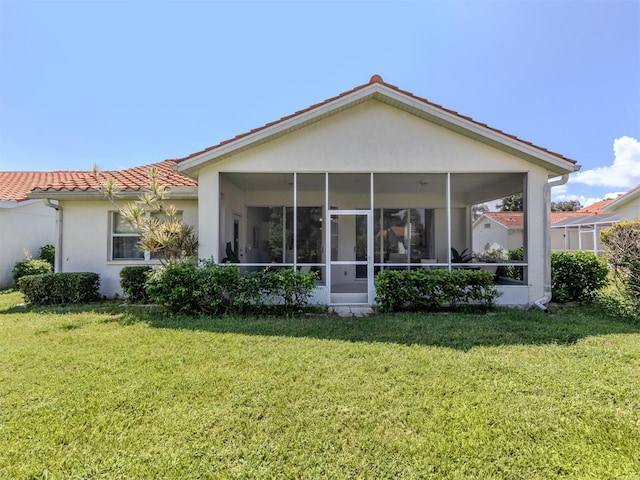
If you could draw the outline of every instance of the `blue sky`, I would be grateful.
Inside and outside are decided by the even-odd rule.
[[[346,2],[68,1],[0,0],[0,170],[87,170],[95,163],[107,171],[182,157],[367,82],[376,73],[401,88],[578,161],[583,171],[553,194],[556,200],[577,198],[584,204],[640,184],[640,1],[454,1],[392,2],[358,1]]]

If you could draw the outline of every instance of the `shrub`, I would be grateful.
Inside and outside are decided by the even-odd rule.
[[[151,300],[165,307],[170,311],[188,314],[201,313],[216,315],[231,313],[279,313],[292,314],[304,307],[315,287],[316,272],[303,273],[290,268],[270,269],[242,274],[237,264],[217,264],[212,261],[203,261],[198,265],[192,262],[176,261],[170,263],[154,272],[147,281],[147,291]]]
[[[146,282],[150,273],[153,270],[148,266],[126,266],[120,272],[120,284],[126,298],[133,303],[146,303],[149,301],[149,297],[146,291]]]
[[[199,290],[199,284],[198,267],[193,261],[185,260],[178,260],[169,263],[150,274],[147,283],[146,291],[151,301],[165,307],[171,311],[190,314],[188,313],[198,312],[199,298],[202,294]]]
[[[273,310],[282,310],[284,314],[290,315],[297,312],[301,311],[307,303],[312,293],[316,286],[317,272],[302,272],[290,268],[276,269],[268,268],[260,272],[255,272],[243,277],[252,285],[259,285],[260,301],[267,306],[271,306]]]
[[[588,301],[592,299],[596,291],[607,285],[607,278],[609,270],[606,263],[592,252],[576,251],[551,252],[552,291],[553,300],[561,303],[571,301]]]
[[[51,265],[47,260],[27,258],[26,260],[16,263],[12,271],[14,281],[17,283],[20,278],[31,275],[36,275],[49,273],[53,270]]]
[[[55,246],[48,244],[40,247],[39,252],[39,258],[46,261],[50,264],[53,270],[55,263]]]
[[[443,269],[429,270],[419,269],[417,270],[384,270],[376,275],[376,300],[382,312],[391,312],[403,310],[411,310],[430,311],[442,309],[446,305],[454,308],[460,305],[478,306],[482,308],[490,308],[499,294],[493,282],[493,273],[483,270],[457,269],[451,271]]]
[[[210,260],[202,262],[197,271],[198,289],[201,293],[198,305],[198,310],[215,315],[229,313],[241,310],[243,306],[253,304],[255,293],[254,285],[242,283],[239,268],[236,264],[219,265]]]
[[[503,277],[510,278],[521,281],[524,279],[524,268],[520,266],[499,266],[496,274]],[[524,247],[519,247],[514,249],[508,250],[507,255],[507,261],[524,261]]]
[[[611,267],[614,276],[619,286],[626,294],[636,298],[640,298],[640,219],[632,221],[624,221],[603,230],[600,235],[601,239],[605,246],[605,258]]]
[[[617,317],[633,320],[640,322],[640,297],[631,294],[624,290],[608,289],[597,292],[593,301],[608,313]]]
[[[100,276],[96,273],[86,272],[76,272],[72,273],[50,273],[21,277],[18,283],[20,291],[24,294],[26,302],[35,305],[57,305],[86,303],[99,299]]]

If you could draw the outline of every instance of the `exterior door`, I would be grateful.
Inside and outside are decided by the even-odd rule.
[[[329,210],[328,215],[330,221],[329,238],[326,242],[331,246],[328,250],[330,270],[329,276],[330,296],[332,304],[370,304],[373,284],[372,274],[373,270],[372,258],[370,254],[372,247],[372,240],[370,235],[371,225],[370,211],[347,210],[343,211],[335,210]]]

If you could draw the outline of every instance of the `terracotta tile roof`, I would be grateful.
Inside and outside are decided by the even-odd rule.
[[[508,211],[510,212],[486,212],[484,216],[492,219],[502,225],[508,228],[522,228],[524,224],[524,212]]]
[[[524,212],[488,212],[483,215],[491,219],[508,228],[523,228],[524,224]],[[586,212],[566,211],[562,211],[558,212],[550,212],[550,225],[570,217],[587,216],[591,214]]]
[[[44,192],[90,192],[97,191],[100,187],[100,183],[110,179],[115,180],[121,190],[136,191],[144,189],[148,184],[149,179],[148,174],[150,168],[155,167],[159,172],[160,179],[162,184],[169,187],[184,187],[197,186],[197,181],[174,171],[173,167],[177,164],[175,160],[166,160],[158,163],[116,171],[101,171],[96,174],[91,171],[22,172],[0,172],[0,200],[13,201],[22,201],[27,200],[27,194],[33,191]]]
[[[602,213],[602,209],[614,201],[614,199],[606,199],[592,204],[577,211],[581,213],[597,214]]]
[[[22,171],[2,171],[0,174],[0,201],[8,201],[19,202],[28,200],[27,194],[37,188],[46,188],[48,185],[66,181],[77,176],[81,176],[87,173],[78,171],[56,171],[44,172]]]
[[[589,212],[573,211],[559,211],[555,212],[550,212],[550,223],[553,224],[560,221],[570,217],[589,216],[590,214]]]
[[[356,87],[348,91],[341,93],[322,102],[315,104],[284,117],[228,139],[182,158],[176,159],[179,163],[202,154],[219,148],[230,143],[307,113],[354,93],[376,83],[383,85],[388,88],[407,96],[411,99],[420,102],[468,121],[487,129],[510,138],[524,144],[574,164],[577,162],[568,158],[559,153],[551,151],[498,129],[491,127],[468,116],[463,115],[453,110],[444,107],[391,84],[384,82],[380,75],[373,75],[368,83]]]

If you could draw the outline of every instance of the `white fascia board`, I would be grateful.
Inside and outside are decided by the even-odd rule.
[[[9,201],[0,201],[0,208],[6,208],[6,209],[19,207],[36,203],[40,201],[39,199],[30,199],[26,200],[18,201],[13,200]]]

